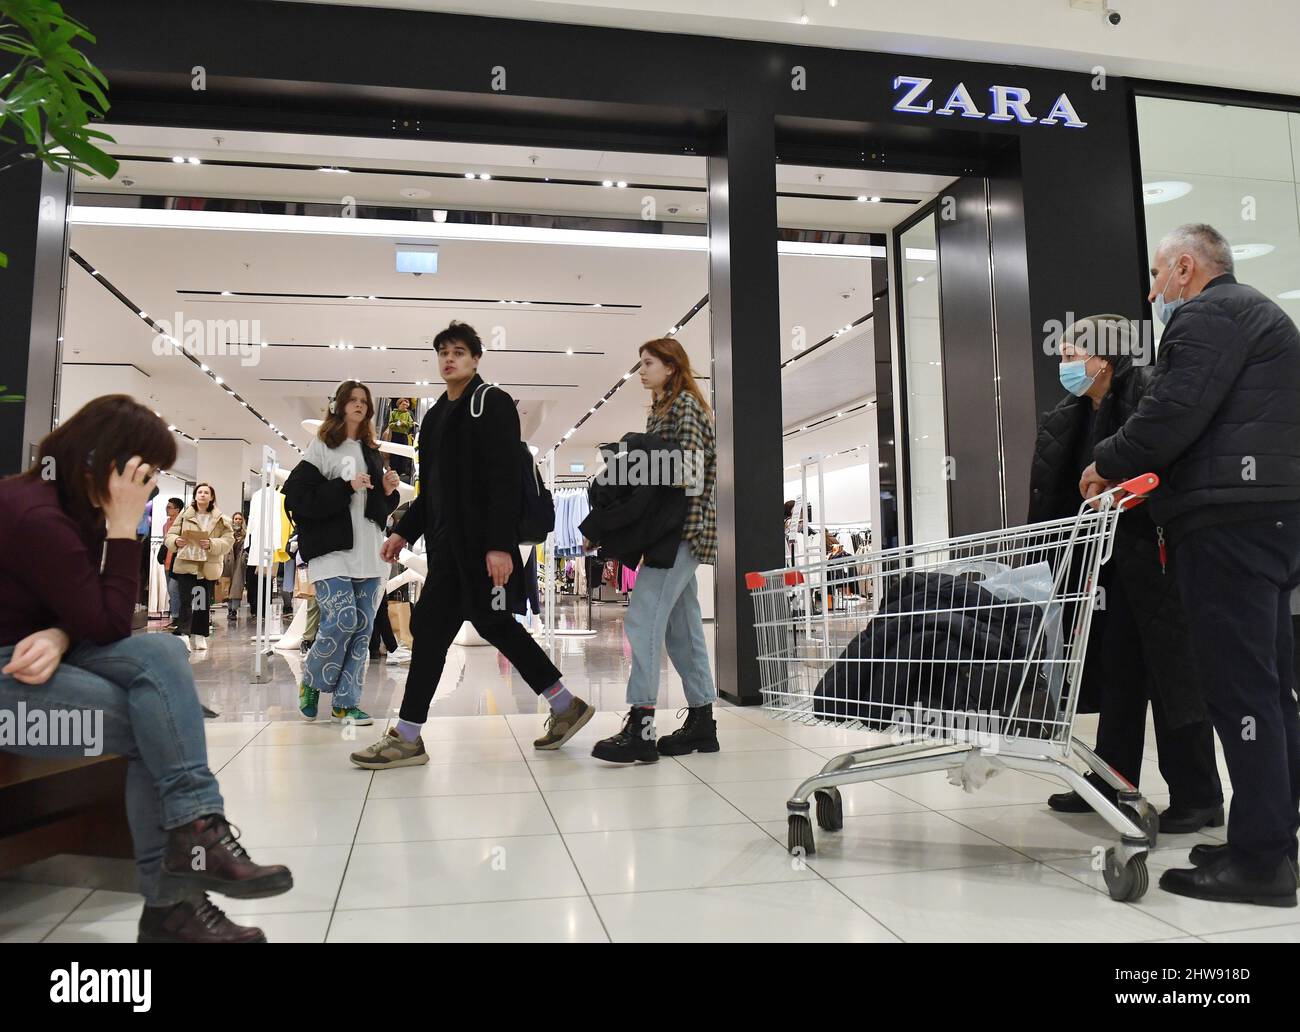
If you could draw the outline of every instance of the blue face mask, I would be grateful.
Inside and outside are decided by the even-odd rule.
[[[1163,290],[1158,294],[1153,302],[1153,308],[1155,316],[1163,325],[1167,326],[1175,311],[1185,303],[1187,299],[1182,296],[1185,286],[1180,291],[1179,297],[1171,301],[1165,299]]]
[[[1082,359],[1060,363],[1058,375],[1063,388],[1073,395],[1081,397],[1092,387],[1095,381],[1095,376],[1088,375],[1086,371],[1087,359]]]

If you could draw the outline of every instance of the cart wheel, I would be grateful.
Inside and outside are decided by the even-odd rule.
[[[821,829],[829,831],[837,831],[843,829],[843,810],[841,794],[837,788],[832,788],[815,791],[817,824]]]
[[[1149,886],[1149,878],[1146,862],[1146,853],[1132,857],[1126,865],[1121,866],[1116,857],[1114,847],[1106,851],[1104,877],[1111,899],[1123,902],[1135,902],[1143,897]]]
[[[1145,813],[1139,812],[1138,808],[1126,803],[1120,802],[1117,807],[1123,814],[1139,826],[1147,837],[1149,849],[1156,849],[1159,827],[1159,816],[1155,808],[1148,803],[1145,808]]]
[[[807,856],[815,854],[815,845],[811,823],[807,815],[793,813],[788,816],[788,850],[792,855],[802,850],[802,855]]]

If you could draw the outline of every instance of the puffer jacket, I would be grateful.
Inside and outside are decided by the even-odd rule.
[[[1100,572],[1103,588],[1117,577],[1129,604],[1124,612],[1095,611],[1086,659],[1080,709],[1086,712],[1096,708],[1103,669],[1104,626],[1107,619],[1132,620],[1138,628],[1150,686],[1164,706],[1171,726],[1176,727],[1206,718],[1204,695],[1187,637],[1186,622],[1176,580],[1161,566],[1156,525],[1152,522],[1149,503],[1125,511],[1118,520],[1112,559]],[[1031,468],[1029,522],[1039,522],[1074,516],[1082,503],[1078,486],[1082,469],[1076,469],[1079,439],[1090,398],[1068,395],[1041,421]],[[1116,359],[1111,386],[1096,412],[1092,438],[1099,443],[1112,436],[1137,409],[1155,374],[1151,366],[1135,366],[1127,355]]]
[[[634,566],[644,558],[647,567],[671,568],[675,562],[688,510],[688,503],[683,487],[653,481],[668,478],[649,475],[652,471],[669,471],[672,467],[671,455],[680,453],[669,440],[654,434],[629,432],[616,444],[601,445],[607,467],[587,489],[591,510],[579,527],[584,536],[627,565]]]
[[[184,553],[186,545],[181,539],[182,534],[202,529],[198,522],[198,513],[192,504],[185,508],[172,524],[165,537],[166,547],[175,554],[171,569],[172,574],[191,574],[208,581],[216,581],[221,577],[224,557],[231,549],[233,544],[233,530],[228,520],[218,508],[213,508],[214,521],[208,534],[211,544],[203,560],[185,558]]]
[[[1174,313],[1161,340],[1155,375],[1137,410],[1114,435],[1095,448],[1096,471],[1108,480],[1121,480],[1152,470],[1162,481],[1150,500],[1152,518],[1176,537],[1198,525],[1252,518],[1262,511],[1258,507],[1300,502],[1300,332],[1287,314],[1263,293],[1222,274]]]

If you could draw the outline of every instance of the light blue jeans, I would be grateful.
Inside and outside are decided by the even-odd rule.
[[[16,716],[24,705],[30,726],[34,711],[45,711],[47,727],[54,727],[49,711],[78,711],[102,716],[102,725],[94,749],[86,749],[84,734],[81,744],[6,745],[4,750],[45,759],[115,753],[128,759],[125,802],[140,878],[140,890],[149,906],[180,902],[161,893],[158,879],[169,830],[210,814],[224,814],[224,805],[215,776],[208,767],[203,717],[186,649],[174,634],[138,634],[104,646],[74,644],[49,680],[41,685],[27,685],[0,673],[0,709]],[[0,668],[8,662],[14,646],[0,646]]]
[[[635,706],[654,706],[658,695],[662,652],[665,645],[673,665],[681,678],[688,704],[693,707],[712,703],[717,697],[709,663],[697,593],[696,572],[699,562],[691,553],[689,543],[682,541],[672,569],[661,569],[643,565],[636,577],[624,623],[632,654],[632,669],[627,691],[628,704]]]
[[[332,706],[337,710],[359,705],[364,685],[375,612],[383,589],[383,578],[356,579],[344,577],[332,577],[313,581],[320,618],[319,628],[304,665],[303,679],[306,685],[319,691],[333,694]]]

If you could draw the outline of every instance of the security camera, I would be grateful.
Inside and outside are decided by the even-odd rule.
[[[1113,26],[1118,26],[1121,22],[1121,15],[1118,11],[1107,9],[1106,14],[1107,21]]]
[[[667,213],[671,215],[677,215],[680,211],[680,207],[674,205],[666,208]]]

